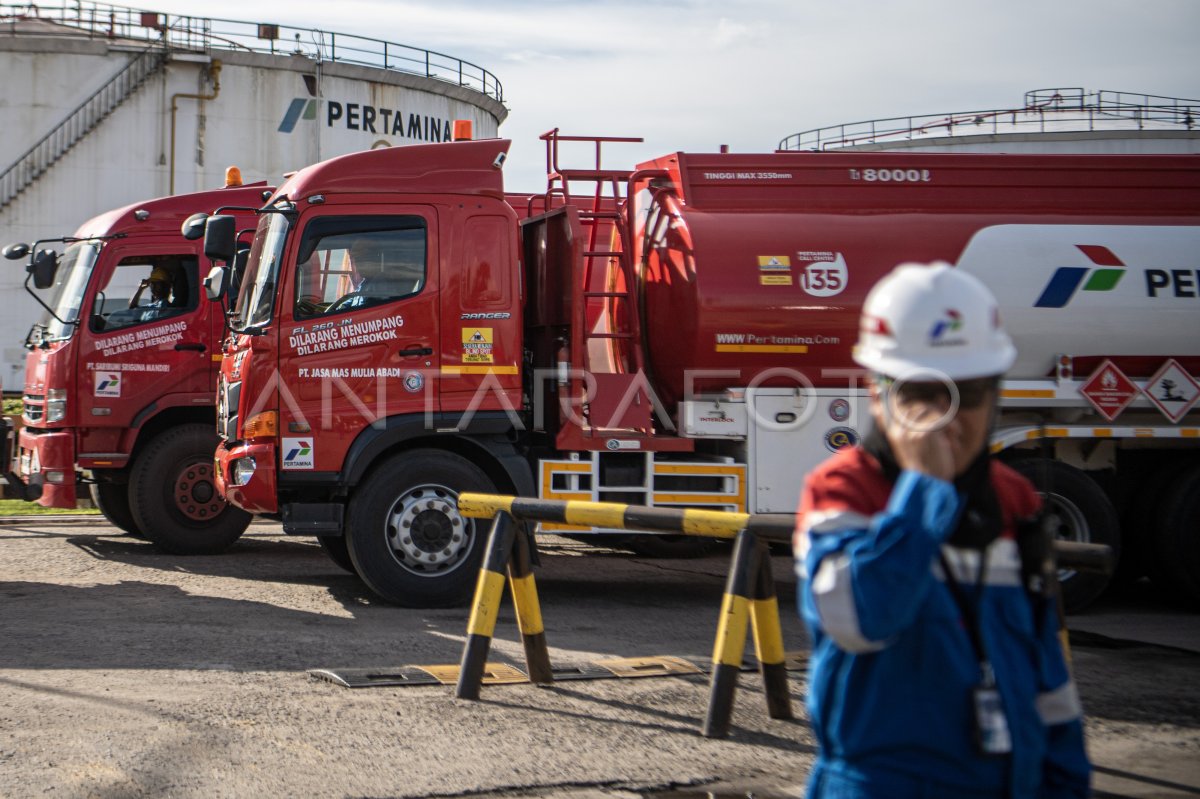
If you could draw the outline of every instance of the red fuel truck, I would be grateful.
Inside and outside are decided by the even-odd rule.
[[[179,229],[187,214],[221,205],[258,207],[273,191],[263,183],[151,200],[104,213],[85,223],[71,237],[6,247],[4,254],[13,259],[28,258],[26,287],[46,311],[27,336],[23,424],[16,442],[0,449],[9,492],[48,507],[73,508],[83,486],[106,517],[120,529],[146,537],[168,551],[183,554],[222,551],[245,530],[251,515],[227,504],[214,485],[212,467],[215,386],[225,321],[224,307],[205,298],[202,285],[200,243],[181,239]],[[248,228],[256,224],[253,214],[241,212],[234,219]],[[62,243],[62,254],[42,245]]]
[[[1200,160],[1190,156],[1037,156],[872,153],[672,154],[629,171],[600,168],[575,169],[558,168],[559,135],[547,133],[550,188],[519,215],[506,200],[500,171],[510,143],[493,140],[404,147],[347,155],[308,167],[291,176],[263,206],[224,354],[218,390],[217,482],[231,503],[253,513],[279,517],[286,532],[318,536],[331,556],[389,602],[422,606],[461,602],[473,585],[487,527],[459,515],[455,500],[460,491],[498,491],[553,498],[791,513],[805,472],[829,453],[857,442],[868,422],[862,376],[850,359],[861,303],[874,282],[899,262],[945,260],[981,276],[998,294],[1022,357],[1004,387],[994,448],[1040,485],[1068,538],[1146,550],[1153,575],[1181,595],[1200,597],[1200,543],[1195,532],[1200,481],[1195,375],[1200,374]],[[1069,603],[1078,608],[1104,587],[1103,579],[1065,574]],[[232,220],[208,219],[206,248],[224,259],[232,246]],[[633,542],[645,551],[687,551],[690,539],[652,538]],[[943,334],[953,335],[956,309],[948,309]]]

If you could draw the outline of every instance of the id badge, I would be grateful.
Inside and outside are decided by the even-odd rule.
[[[985,684],[973,689],[973,703],[975,722],[975,738],[977,747],[980,753],[986,755],[1003,755],[1012,752],[1012,741],[1000,694],[995,686]]]

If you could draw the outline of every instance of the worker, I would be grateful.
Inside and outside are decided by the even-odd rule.
[[[161,266],[154,266],[148,277],[141,281],[129,304],[129,308],[138,308],[143,310],[139,321],[151,321],[160,317],[169,305],[171,290],[171,277],[167,269]],[[149,288],[150,299],[148,303],[139,305],[142,295]]]
[[[1041,503],[1033,487],[1012,469],[990,457],[989,438],[997,405],[999,378],[1014,363],[1016,351],[1000,322],[996,300],[978,279],[945,264],[905,264],[885,276],[865,298],[854,361],[869,371],[869,404],[874,426],[859,446],[843,449],[808,475],[801,497],[794,543],[801,584],[797,603],[813,638],[808,705],[820,748],[807,796],[846,799],[926,797],[1086,797],[1089,792],[1090,766],[1085,756],[1079,700],[1059,643],[1050,543],[1037,520]]]

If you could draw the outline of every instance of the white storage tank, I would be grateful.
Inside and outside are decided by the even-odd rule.
[[[1081,88],[1055,88],[1027,91],[1021,107],[905,116],[834,125],[793,134],[780,141],[778,149],[800,151],[856,150],[885,151],[1068,154],[1173,154],[1200,153],[1200,100],[1106,90],[1091,92]]]
[[[66,7],[6,6],[0,16],[0,106],[4,110],[5,134],[0,140],[0,244],[66,236],[95,214],[146,199],[220,187],[227,166],[238,165],[245,181],[280,182],[283,174],[329,157],[372,148],[450,140],[455,120],[471,120],[475,138],[495,137],[506,115],[501,84],[487,69],[437,52],[378,39],[280,25],[169,15],[91,2],[73,2]],[[19,288],[26,276],[20,262],[0,261],[0,290],[8,305],[0,319],[0,383],[6,392],[22,389],[25,333],[42,309]]]

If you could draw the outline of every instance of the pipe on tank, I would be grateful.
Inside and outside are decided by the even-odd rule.
[[[171,100],[169,187],[168,195],[175,195],[175,153],[177,101],[181,99],[194,99],[200,101],[216,100],[220,92],[220,73],[222,66],[222,62],[215,58],[210,65],[210,72],[213,84],[213,90],[211,94],[195,93],[177,93],[172,95]]]

